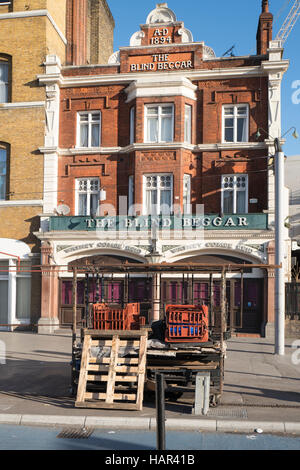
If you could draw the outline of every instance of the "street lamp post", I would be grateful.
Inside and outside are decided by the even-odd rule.
[[[275,348],[274,353],[278,355],[285,355],[285,294],[284,251],[285,247],[284,238],[284,224],[285,220],[284,203],[284,160],[285,158],[281,143],[279,138],[274,138],[262,129],[259,129],[257,133],[257,137],[260,137],[260,130],[261,130],[274,140],[275,152],[275,264],[280,267],[275,269]],[[293,127],[286,132],[283,137],[292,129],[294,129],[293,137],[298,138],[297,130]]]
[[[278,138],[274,140],[276,153],[275,162],[275,262],[278,267],[275,271],[275,354],[280,355],[285,355],[285,289],[284,256],[284,222],[285,218],[284,209],[284,154],[279,140]]]

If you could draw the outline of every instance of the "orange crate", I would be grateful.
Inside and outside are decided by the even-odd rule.
[[[115,309],[111,308],[106,304],[94,304],[93,309],[93,325],[94,329],[103,330],[139,330],[141,326],[145,326],[145,318],[139,316],[140,310],[140,304],[128,304],[125,309]]]
[[[166,329],[165,342],[208,342],[208,306],[203,306],[199,307],[190,305],[168,305],[166,308]]]

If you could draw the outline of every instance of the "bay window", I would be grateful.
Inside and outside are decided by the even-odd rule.
[[[248,128],[249,124],[249,112],[248,105],[224,105],[223,108],[223,142],[232,142],[230,143],[247,142],[249,139],[249,133]]]
[[[77,147],[89,147],[87,148],[96,147],[100,147],[101,139],[101,113],[98,111],[93,111],[89,112],[78,112],[78,122],[77,143]]]
[[[168,215],[172,212],[173,198],[173,178],[172,174],[152,174],[148,175],[144,175],[144,215]]]
[[[174,138],[174,106],[171,104],[165,104],[161,105],[145,105],[145,141],[149,143],[172,142]]]
[[[81,216],[94,216],[98,215],[99,210],[100,194],[100,180],[97,178],[82,178],[76,180],[76,215]]]
[[[235,175],[222,175],[222,212],[225,214],[243,214],[248,212],[248,175],[243,174]]]

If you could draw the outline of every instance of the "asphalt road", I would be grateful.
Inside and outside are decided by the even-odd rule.
[[[0,425],[0,450],[90,450],[123,451],[127,450],[138,451],[152,451],[156,449],[156,434],[152,432],[106,431],[95,429],[88,438],[72,439],[58,437],[63,429],[4,425]],[[296,437],[265,434],[232,434],[189,432],[167,432],[166,441],[167,450],[291,450],[300,450],[300,438]]]

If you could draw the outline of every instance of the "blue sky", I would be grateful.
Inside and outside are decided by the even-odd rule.
[[[168,5],[175,13],[178,21],[183,21],[186,27],[193,33],[194,41],[203,41],[209,46],[213,48],[217,56],[221,56],[231,47],[235,45],[234,55],[246,55],[256,53],[256,34],[259,15],[261,11],[261,0],[212,0],[208,1],[200,0],[168,0]],[[285,44],[284,58],[290,59],[290,67],[283,80],[282,97],[282,123],[283,133],[294,125],[300,133],[300,17]],[[131,35],[140,29],[140,25],[145,23],[149,12],[154,9],[159,1],[151,0],[108,0],[116,24],[114,40],[114,51],[123,46],[128,46]],[[274,16],[274,39],[295,0],[270,0],[270,10]],[[287,156],[300,155],[300,139],[296,140],[289,133],[284,149]]]

